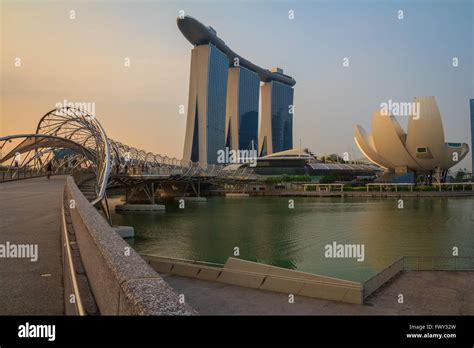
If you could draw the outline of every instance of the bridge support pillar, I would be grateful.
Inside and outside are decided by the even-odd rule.
[[[152,182],[151,185],[151,204],[155,204],[155,189],[154,182]]]
[[[196,196],[196,197],[200,197],[200,181],[197,182],[197,190],[196,187],[193,181],[189,182],[191,183],[191,187],[193,191]],[[187,188],[187,184],[185,190],[186,193]]]
[[[187,192],[190,186],[193,192],[196,197],[200,197],[200,182],[198,182],[198,187],[197,191],[194,182],[190,180],[191,181],[186,181],[183,191],[183,197],[186,196],[186,192]]]
[[[148,182],[150,183],[145,183],[141,186],[137,187],[129,187],[125,189],[125,200],[126,204],[136,204],[134,203],[143,204],[149,204],[153,205],[156,204],[156,200],[155,196],[157,185],[155,182]]]

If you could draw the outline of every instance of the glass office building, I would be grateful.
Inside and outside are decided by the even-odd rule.
[[[231,67],[229,70],[229,76],[227,88],[226,133],[226,146],[234,150],[240,149],[245,150],[254,148],[256,150],[258,143],[258,119],[260,79],[258,74],[244,67]]]
[[[265,82],[261,86],[261,124],[259,138],[259,156],[265,156],[270,154],[288,150],[293,148],[293,116],[292,111],[294,91],[291,85],[286,84],[276,81]]]
[[[209,62],[207,93],[207,113],[206,117],[207,137],[207,164],[217,164],[217,151],[225,149],[225,128],[226,106],[226,93],[228,74],[228,70],[229,62],[227,56],[213,45],[210,45]]]
[[[217,157],[218,151],[225,148],[226,97],[229,61],[226,55],[212,44],[195,46],[192,51],[191,61],[190,86],[187,123],[184,153],[183,159],[195,162],[199,162],[204,166],[208,164],[217,164]]]
[[[289,86],[276,81],[272,81],[271,116],[272,140],[273,149],[273,153],[291,149],[293,148],[293,116],[290,112],[290,108],[293,104],[293,88]]]
[[[239,149],[250,149],[253,143],[256,148],[258,141],[258,119],[259,97],[259,92],[260,80],[257,74],[241,66],[240,70],[238,103],[239,107],[238,112],[239,129],[238,133],[239,141]]]

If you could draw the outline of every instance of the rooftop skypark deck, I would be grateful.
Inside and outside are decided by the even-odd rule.
[[[231,64],[234,64],[235,58],[238,58],[239,65],[257,73],[263,82],[277,81],[287,85],[294,86],[297,82],[291,77],[282,73],[280,69],[274,72],[260,67],[234,52],[222,39],[218,37],[216,31],[211,27],[207,27],[202,23],[190,16],[185,16],[181,18],[178,17],[177,22],[179,28],[182,33],[190,43],[196,46],[200,45],[209,44],[213,45],[226,54]]]

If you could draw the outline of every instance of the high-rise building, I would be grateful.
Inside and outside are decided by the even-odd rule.
[[[194,162],[199,162],[205,164],[217,164],[217,158],[218,150],[225,148],[226,93],[228,77],[228,70],[229,62],[227,56],[212,44],[207,44],[194,47],[192,51],[189,89],[188,110],[184,154],[183,158],[188,159]]]
[[[472,179],[474,182],[474,99],[470,99],[470,111],[471,131],[471,155],[472,163],[471,167]]]
[[[226,137],[226,146],[232,149],[257,149],[258,141],[258,123],[259,95],[260,79],[258,74],[244,67],[231,67],[229,70],[229,76],[227,88]]]
[[[293,148],[293,97],[294,91],[292,86],[275,81],[263,83],[261,87],[261,125],[259,139],[259,156],[264,156],[269,154],[286,150]]]
[[[234,150],[254,149],[262,142],[258,134],[259,82],[264,82],[260,92],[268,95],[261,96],[262,112],[261,118],[262,122],[261,127],[265,128],[263,135],[265,139],[263,146],[267,154],[292,148],[292,115],[290,110],[293,102],[293,87],[296,82],[292,77],[283,74],[281,69],[269,71],[258,66],[232,51],[211,27],[207,27],[192,17],[186,16],[177,19],[178,27],[183,34],[194,46],[192,53],[186,134],[183,159],[199,162],[201,166],[217,163],[219,151],[228,147]]]

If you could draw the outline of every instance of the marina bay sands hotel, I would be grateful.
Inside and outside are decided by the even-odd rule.
[[[192,17],[184,16],[177,19],[178,28],[193,46],[191,60],[187,123],[183,159],[198,162],[202,165],[217,164],[218,151],[227,147],[233,150],[245,150],[256,149],[259,157],[293,148],[293,100],[295,80],[291,77],[283,74],[283,70],[274,67],[271,71],[257,66],[231,50],[212,27],[207,27]],[[260,133],[259,130],[259,105],[260,107]]]

